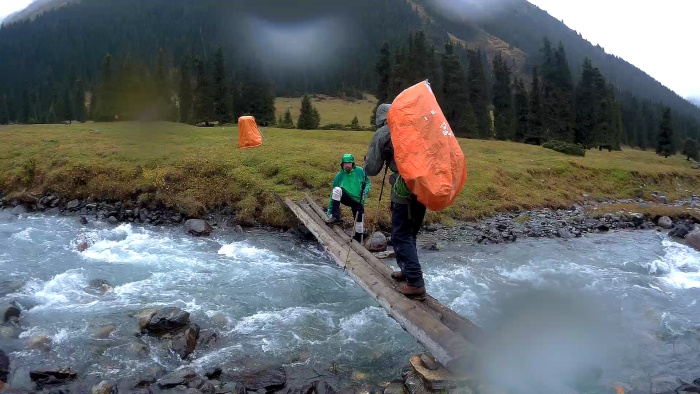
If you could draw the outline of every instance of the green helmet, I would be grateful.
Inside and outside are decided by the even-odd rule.
[[[344,154],[342,158],[342,160],[341,164],[344,163],[355,163],[354,156],[351,154]]]

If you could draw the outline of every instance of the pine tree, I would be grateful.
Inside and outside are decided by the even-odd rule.
[[[185,56],[182,61],[180,69],[179,100],[179,122],[188,124],[192,122],[193,93],[192,89],[190,65],[190,60],[188,56]]]
[[[25,87],[24,91],[23,89],[22,100],[20,110],[19,123],[26,124],[30,123],[31,114],[32,112],[30,98],[30,94],[29,89]]]
[[[688,160],[692,159],[696,161],[700,161],[700,153],[698,148],[698,144],[696,140],[691,138],[687,138],[684,143],[683,151],[682,154],[687,157],[687,161]]]
[[[316,129],[319,127],[320,119],[318,112],[313,106],[310,99],[308,95],[304,95],[302,99],[300,113],[297,124],[297,129],[310,130]]]
[[[84,84],[82,79],[78,79],[75,84],[74,93],[75,119],[79,122],[85,122],[85,89]]]
[[[285,111],[284,118],[280,117],[281,121],[279,127],[285,129],[294,129],[295,127],[294,121],[291,112],[289,108]]]
[[[527,133],[524,142],[537,145],[541,145],[543,141],[543,120],[542,97],[542,93],[540,89],[540,82],[537,68],[533,66],[533,80],[529,98],[529,112],[527,129]]]
[[[467,99],[463,104],[459,120],[459,129],[465,137],[472,138],[479,138],[477,121],[470,103]]]
[[[470,102],[477,124],[479,138],[486,139],[491,138],[492,134],[491,125],[491,118],[489,113],[488,86],[487,80],[482,60],[481,50],[468,50],[469,63],[467,76],[470,98]]]
[[[412,72],[411,69],[411,65],[407,58],[404,47],[396,51],[394,55],[394,64],[391,76],[391,81],[389,91],[389,100],[391,101],[406,88],[410,87],[410,80]]]
[[[10,120],[8,104],[8,99],[6,95],[2,95],[1,97],[0,95],[0,124],[4,125],[9,124]]]
[[[204,63],[201,59],[197,58],[195,60],[196,82],[194,93],[194,120],[196,124],[203,123],[208,124],[212,119],[213,105],[210,88],[209,79],[205,69]]]
[[[675,154],[676,150],[673,144],[673,134],[674,134],[672,117],[670,108],[665,108],[659,128],[659,134],[656,153],[667,158]]]
[[[376,96],[379,103],[387,103],[389,96],[389,91],[391,80],[391,54],[389,44],[385,42],[381,48],[379,56],[375,64],[375,71],[377,75],[377,87]]]
[[[350,126],[352,130],[360,130],[362,129],[359,123],[359,120],[357,116],[355,116],[352,120]]]
[[[225,61],[222,47],[219,47],[215,54],[213,64],[213,84],[214,118],[221,123],[230,123],[231,121],[228,88],[226,78]]]
[[[494,118],[495,131],[497,139],[502,140],[512,139],[514,132],[513,128],[514,124],[513,97],[511,83],[511,72],[510,68],[500,52],[495,55],[493,62],[494,83],[493,92]]]
[[[515,129],[514,137],[514,141],[518,142],[522,142],[528,134],[528,120],[529,114],[528,93],[522,80],[523,79],[516,79],[514,86],[515,93],[514,94]]]
[[[94,119],[97,121],[111,121],[115,115],[115,103],[113,78],[112,57],[108,52],[104,59],[101,68],[99,93],[97,99],[97,106],[95,110]]]
[[[72,122],[74,116],[73,111],[73,105],[71,101],[71,88],[63,89],[63,92],[61,108],[62,109],[61,118],[65,121]]]
[[[576,133],[575,142],[584,146],[587,150],[596,144],[594,133],[598,124],[600,100],[599,93],[597,92],[596,81],[598,77],[596,72],[589,58],[585,58],[582,68],[582,73],[576,93]]]
[[[448,122],[458,136],[475,136],[468,133],[476,129],[463,129],[462,126],[468,125],[461,122],[461,118],[465,110],[465,103],[468,103],[469,99],[465,75],[459,59],[454,53],[453,45],[450,42],[445,45],[445,52],[442,56],[442,67],[443,81],[442,104],[443,112]]]
[[[275,96],[270,82],[262,71],[262,67],[255,58],[248,65],[243,77],[238,102],[239,109],[242,114],[250,115],[255,117],[259,124],[265,125],[274,123],[275,113]]]

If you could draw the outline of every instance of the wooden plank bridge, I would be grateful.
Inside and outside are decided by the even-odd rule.
[[[385,309],[387,313],[432,354],[436,360],[449,370],[456,373],[469,370],[476,355],[482,334],[478,326],[440,303],[428,295],[424,301],[409,299],[395,290],[398,284],[390,276],[393,270],[381,261],[351,237],[340,227],[336,225],[331,228],[325,224],[325,213],[307,193],[303,201],[295,202],[288,198],[283,202],[297,218],[317,239],[337,264],[360,286]]]

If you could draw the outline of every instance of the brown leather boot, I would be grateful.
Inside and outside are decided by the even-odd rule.
[[[391,278],[398,282],[402,282],[406,281],[406,279],[404,275],[401,271],[396,271],[391,274]]]
[[[407,297],[416,298],[420,298],[425,297],[426,293],[425,287],[417,287],[405,285],[397,288],[396,290],[402,294],[406,295]]]

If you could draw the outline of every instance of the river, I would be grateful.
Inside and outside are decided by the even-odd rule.
[[[178,368],[183,362],[151,339],[134,335],[139,331],[132,314],[142,309],[176,306],[191,312],[191,319],[205,330],[219,332],[221,342],[213,349],[195,351],[193,366],[204,369],[226,362],[250,363],[254,360],[280,364],[339,365],[373,382],[396,379],[410,355],[422,348],[312,243],[302,242],[291,235],[255,230],[240,234],[220,230],[208,238],[190,238],[181,227],[152,227],[129,224],[113,226],[97,221],[82,227],[75,218],[31,214],[18,217],[0,210],[0,306],[16,300],[23,307],[20,338],[0,338],[0,348],[10,353],[16,367],[12,386],[29,386],[25,373],[30,367],[51,364],[71,366],[81,374],[113,380],[135,377],[157,364],[167,371]],[[569,240],[523,240],[513,244],[492,246],[447,245],[437,252],[421,252],[429,292],[445,304],[484,327],[490,337],[482,365],[485,375],[524,392],[600,383],[599,387],[623,386],[629,388],[661,390],[676,387],[678,378],[691,381],[699,376],[700,328],[700,254],[655,231],[628,231]],[[46,334],[52,341],[50,352],[25,348],[30,337]],[[89,289],[89,280],[106,279],[114,290],[103,293]],[[116,324],[117,330],[104,340],[94,337],[100,326]],[[76,250],[80,238],[90,239],[91,247],[82,254]]]

